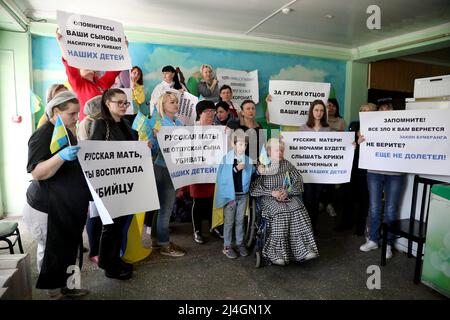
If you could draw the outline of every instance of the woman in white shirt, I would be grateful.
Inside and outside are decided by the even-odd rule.
[[[151,95],[150,106],[150,114],[152,114],[157,102],[159,97],[167,91],[175,91],[173,90],[187,91],[184,85],[180,83],[178,75],[175,68],[169,65],[162,68],[162,77],[163,81],[157,85],[155,87]]]

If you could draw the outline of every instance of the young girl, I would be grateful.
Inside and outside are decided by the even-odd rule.
[[[235,229],[235,234],[236,244],[238,251],[241,256],[248,256],[248,252],[244,242],[244,219],[251,177],[254,169],[249,157],[245,156],[245,151],[248,144],[248,138],[242,130],[237,130],[232,136],[232,140],[233,150],[227,153],[219,167],[217,176],[216,207],[219,208],[224,207],[224,246],[223,253],[229,258],[234,259],[238,257],[231,245],[233,232],[233,226]]]

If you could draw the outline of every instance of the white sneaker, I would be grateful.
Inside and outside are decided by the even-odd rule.
[[[272,264],[280,266],[285,266],[285,261],[282,259],[274,259],[276,260],[272,260]]]
[[[326,208],[326,212],[330,215],[329,216],[333,217],[337,216],[336,212],[333,206],[331,205],[333,204],[328,204]]]
[[[386,259],[391,259],[393,255],[391,246],[389,245],[387,245],[386,252]]]
[[[373,250],[378,249],[378,244],[375,242],[371,240],[369,240],[364,244],[360,246],[360,250],[364,252],[367,252]]]

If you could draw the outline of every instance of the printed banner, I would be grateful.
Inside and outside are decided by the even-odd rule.
[[[425,110],[388,111],[380,112],[363,112],[359,114],[361,125],[361,132],[366,139],[361,145],[359,164],[360,168],[375,170],[414,173],[450,176],[450,144],[449,140],[450,120],[450,110],[429,109]]]
[[[177,94],[179,101],[179,111],[177,117],[187,126],[193,126],[195,123],[197,114],[196,113],[196,105],[198,102],[198,97],[197,97],[187,92],[180,93],[177,89]]]
[[[300,172],[303,178],[304,183],[320,183],[333,184],[346,183],[350,181],[352,167],[354,154],[354,148],[352,144],[354,141],[354,132],[282,132],[283,141],[285,142],[285,158],[293,164]]]
[[[80,148],[78,158],[103,224],[111,224],[113,219],[122,216],[159,209],[159,202],[150,150],[145,142],[131,141],[96,141],[84,140],[79,142]]]
[[[158,142],[163,155],[175,189],[188,185],[203,183],[216,183],[217,169],[223,157],[227,152],[227,136],[225,132],[225,126],[193,126],[179,127],[163,126],[157,135]]]
[[[115,21],[89,16],[57,11],[57,20],[59,29],[62,36],[63,49],[67,57],[68,64],[74,67],[82,69],[89,69],[99,71],[111,71],[131,69],[131,61],[122,24]]]
[[[245,100],[253,100],[256,105],[259,101],[258,71],[259,70],[255,70],[250,72],[245,71],[217,68],[217,79],[219,83],[219,86],[228,85],[232,88],[233,94],[232,102],[238,112],[241,111],[240,108],[241,103]]]
[[[269,92],[273,100],[268,105],[270,123],[284,125],[301,126],[307,121],[310,104],[314,100],[319,99],[323,101],[326,106],[330,90],[330,83],[309,82],[299,81],[291,81],[271,80],[269,83]]]

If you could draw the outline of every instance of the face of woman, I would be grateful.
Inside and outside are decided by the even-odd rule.
[[[332,117],[334,117],[336,113],[336,109],[337,109],[335,105],[333,103],[329,102],[327,104],[328,115]]]
[[[378,110],[379,111],[389,111],[393,109],[388,105],[386,103],[385,105],[381,105]]]
[[[270,157],[272,161],[278,162],[284,159],[284,147],[279,144],[275,144],[271,146]]]
[[[178,100],[174,97],[170,96],[166,101],[164,104],[164,112],[166,113],[170,113],[174,114],[179,111],[179,109]]]
[[[316,104],[318,105],[314,105],[312,112],[313,112],[313,116],[314,120],[321,120],[323,118],[325,111],[324,106],[320,104]]]
[[[199,121],[200,119],[200,125],[212,125],[215,113],[215,110],[213,109],[205,109],[200,115]]]
[[[252,103],[246,103],[242,108],[242,113],[245,118],[249,118],[253,119],[255,117],[256,113],[256,106]]]
[[[370,108],[368,106],[364,106],[361,110],[360,112],[366,112],[370,111]]]
[[[131,71],[131,80],[132,82],[136,82],[140,79],[141,75],[141,71],[140,73],[139,69],[135,68]]]
[[[62,111],[60,110],[56,107],[54,110],[54,120],[56,120],[58,114],[59,114],[64,124],[67,128],[75,128],[78,118],[79,109],[79,104],[77,103],[68,103],[67,107],[68,107],[66,110]]]
[[[164,81],[168,83],[172,83],[173,81],[173,79],[175,75],[174,73],[169,71],[170,72],[162,72],[162,77]]]
[[[247,144],[246,144],[245,140],[237,140],[235,144],[235,150],[237,155],[243,155],[245,152]]]
[[[228,118],[229,112],[230,111],[227,111],[221,107],[218,107],[217,110],[217,114],[216,112],[217,117],[220,121],[224,121]]]
[[[220,96],[223,101],[229,102],[232,98],[232,93],[229,89],[225,89],[220,92]]]
[[[111,114],[114,118],[120,118],[124,116],[126,111],[128,107],[127,96],[124,94],[116,94],[111,97],[111,100],[106,100],[106,104]]]
[[[204,80],[208,81],[212,79],[212,69],[208,68],[209,67],[204,67],[202,70],[202,76]]]

